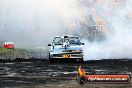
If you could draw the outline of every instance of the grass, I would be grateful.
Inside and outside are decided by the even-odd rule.
[[[31,57],[37,58],[35,57],[40,58],[41,58],[46,56],[48,52],[47,53],[48,50],[44,48],[45,49],[38,48],[30,49],[22,48],[8,49],[0,47],[0,56],[8,58],[15,58],[13,59],[18,58],[31,58],[29,57],[33,58]]]
[[[11,49],[0,48],[0,54],[3,53],[7,53],[11,52]]]
[[[4,53],[17,52],[39,52],[44,51],[44,52],[48,50],[46,49],[27,49],[21,48],[9,49],[4,48],[0,47],[0,53]]]
[[[5,53],[13,51],[16,52],[25,51],[25,49],[16,48],[14,49],[9,49],[3,48],[1,47],[0,49],[0,53]]]

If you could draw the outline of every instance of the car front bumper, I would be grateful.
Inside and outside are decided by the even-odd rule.
[[[50,52],[49,56],[50,54],[50,58],[82,58],[84,57],[83,52],[76,52],[72,53],[70,52],[62,53],[58,53]],[[67,57],[65,57],[65,56],[66,56]]]

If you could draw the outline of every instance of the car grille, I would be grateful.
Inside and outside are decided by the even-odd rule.
[[[61,54],[53,54],[53,56],[58,57],[63,57],[63,55]]]
[[[71,55],[71,57],[82,57],[84,55],[78,54],[74,54],[76,55]]]
[[[81,54],[68,54],[72,56],[70,57],[80,57],[84,56],[80,53]],[[53,54],[54,57],[63,57],[64,54]]]
[[[64,50],[66,51],[61,51],[64,52],[72,52],[74,50]]]

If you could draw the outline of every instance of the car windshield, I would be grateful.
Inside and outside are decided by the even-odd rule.
[[[64,41],[63,42],[64,39],[60,37],[56,37],[53,42],[53,44],[58,45],[62,45]]]
[[[73,45],[73,44],[76,45],[80,45],[81,43],[78,38],[79,37],[70,37],[69,39],[69,43]],[[53,42],[53,44],[58,45],[63,45],[64,41],[64,38],[58,37],[56,37]]]

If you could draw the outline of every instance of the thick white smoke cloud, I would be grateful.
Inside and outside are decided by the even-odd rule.
[[[73,0],[74,1],[60,0],[0,0],[0,35],[1,35],[0,39],[2,40],[9,41],[14,41],[17,47],[22,47],[26,48],[28,47],[30,48],[38,46],[45,47],[46,47],[47,44],[50,43],[54,36],[68,34],[64,31],[66,31],[70,25],[71,24],[75,22],[75,20],[79,18],[77,12],[76,5],[73,5],[77,3]]]
[[[111,1],[106,0],[107,3],[98,3],[96,4],[94,9],[100,17],[104,18],[110,25],[112,27],[111,32],[110,34],[106,36],[107,38],[104,42],[98,43],[95,42],[95,43],[86,42],[86,45],[84,50],[85,52],[85,60],[94,59],[113,59],[128,58],[132,58],[132,46],[131,48],[132,42],[132,13],[131,15],[132,1],[130,0],[125,0],[127,1],[120,0],[121,2],[116,3],[112,3],[112,0]]]
[[[84,48],[85,56],[85,60],[94,59],[104,59],[127,58],[131,58],[132,56],[132,47],[131,49],[132,41],[132,25],[132,10],[131,12],[132,5],[132,1],[130,0],[0,0],[0,40],[12,41],[15,42],[16,46],[19,47],[30,48],[39,46],[44,47],[57,35],[65,35],[70,33],[70,34],[74,33],[72,31],[80,28],[78,24],[79,22],[83,22],[87,23],[86,19],[85,18],[89,15],[98,16],[96,17],[102,18],[106,21],[105,22],[111,26],[110,30],[111,32],[106,36],[106,40],[102,42],[99,43],[95,42],[91,43],[86,40],[87,39],[82,40],[86,43]],[[115,1],[122,1],[120,2],[113,2]],[[106,26],[106,31],[107,29],[107,24]]]

